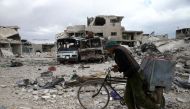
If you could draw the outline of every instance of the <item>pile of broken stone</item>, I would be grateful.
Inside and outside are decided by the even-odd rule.
[[[77,79],[78,75],[75,74],[70,77],[70,81],[65,81],[64,77],[65,78],[66,78],[65,75],[62,75],[54,76],[52,71],[48,71],[46,72],[42,72],[40,76],[35,79],[37,80],[32,80],[28,79],[18,80],[16,83],[15,89],[17,89],[15,92],[15,94],[21,95],[20,96],[23,100],[24,98],[31,99],[37,103],[41,102],[40,101],[45,103],[49,102],[52,103],[56,102],[56,100],[58,96],[61,97],[64,93],[68,93],[66,95],[69,93],[73,93],[75,91],[72,89],[68,88],[70,84],[68,84],[74,82],[72,81],[77,81]]]
[[[71,96],[76,98],[76,90],[78,90],[78,87],[73,87],[78,85],[79,87],[80,83],[84,82],[77,74],[67,77],[64,75],[55,76],[54,77],[53,72],[49,71],[46,72],[42,72],[40,76],[35,79],[37,80],[22,79],[24,80],[17,81],[17,84],[15,93],[20,94],[22,99],[23,98],[32,99],[35,103],[39,104],[48,103],[54,103],[58,100]],[[190,72],[190,43],[188,42],[183,41],[179,40],[181,41],[175,41],[169,42],[167,41],[159,45],[160,42],[156,42],[145,44],[142,45],[142,46],[131,48],[131,51],[137,61],[140,63],[143,58],[143,57],[153,55],[153,56],[157,56],[172,57],[176,62],[176,67],[172,86],[172,90],[176,92],[177,94],[186,92],[190,93],[189,88],[190,90],[190,82],[189,78]],[[181,106],[175,101],[186,102],[190,102],[190,101],[182,99],[177,97],[176,100],[170,99],[170,95],[165,92],[166,94],[165,95],[168,102],[167,103],[167,108],[178,108]],[[180,43],[183,42],[181,47],[180,45],[176,43]],[[172,47],[170,47],[172,42],[173,43],[174,43]],[[167,50],[164,46],[168,46]],[[68,80],[70,81],[65,81]],[[68,88],[71,87],[73,88]]]
[[[190,102],[190,101],[187,95],[189,95],[190,93],[190,49],[190,45],[189,41],[183,40],[172,40],[166,41],[168,40],[160,42],[158,41],[146,44],[144,44],[139,47],[135,47],[132,49],[132,53],[137,61],[138,61],[140,64],[143,58],[143,57],[150,56],[156,56],[168,57],[172,57],[172,61],[173,59],[176,63],[175,68],[171,90],[167,91],[167,89],[164,93],[164,94],[166,101],[166,107],[164,108],[171,109],[179,109],[183,108],[185,109],[190,106],[190,105],[188,105]]]
[[[133,53],[135,56],[138,61],[141,62],[142,58],[147,56],[162,57],[168,58],[168,57],[175,61],[176,63],[175,71],[174,76],[173,83],[178,86],[185,89],[190,89],[190,43],[185,40],[175,40],[175,41],[163,44],[161,46],[157,46],[155,45],[159,42],[148,43],[142,44],[140,47],[136,48],[133,49]],[[173,45],[172,48],[163,50],[163,46],[171,46],[171,43],[174,43],[174,47]],[[181,46],[178,45],[178,43],[181,43]],[[162,43],[164,42],[163,40]],[[167,42],[166,40],[165,42]],[[176,42],[176,46],[175,44]]]

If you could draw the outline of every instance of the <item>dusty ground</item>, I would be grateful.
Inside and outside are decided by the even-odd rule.
[[[40,73],[47,71],[48,67],[54,65],[57,69],[58,70],[54,71],[54,75],[64,75],[65,79],[68,80],[75,73],[81,76],[84,75],[89,75],[94,74],[98,72],[104,72],[106,68],[107,68],[115,63],[113,62],[109,62],[92,64],[94,63],[88,64],[91,67],[83,69],[79,68],[80,64],[62,65],[56,65],[55,59],[51,58],[20,58],[19,60],[23,62],[24,66],[18,67],[9,67],[9,61],[11,60],[4,60],[6,59],[1,60],[0,69],[0,106],[4,105],[8,109],[81,109],[81,107],[78,102],[77,97],[77,91],[79,87],[74,87],[62,89],[61,91],[56,89],[45,90],[41,90],[37,91],[25,88],[21,88],[17,87],[16,82],[16,81],[21,80],[27,78],[33,80],[35,80],[36,77],[40,76]],[[172,89],[172,90],[165,92],[164,95],[166,99],[166,109],[190,109],[190,90],[186,90],[178,87],[174,85]],[[109,104],[108,109],[127,109],[126,105],[121,107],[119,103],[115,101],[111,101]],[[44,99],[39,98],[39,93],[48,93],[49,98],[45,98],[44,96]]]

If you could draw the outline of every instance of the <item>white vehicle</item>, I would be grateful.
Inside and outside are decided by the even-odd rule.
[[[72,38],[61,38],[63,39],[58,39],[57,42],[57,61],[60,62],[74,61],[77,62],[80,60],[79,52],[80,44],[80,40],[82,39]]]
[[[78,62],[80,61],[95,60],[99,60],[103,61],[104,59],[103,41],[103,39],[98,37],[94,38],[85,38],[73,37],[69,37],[67,38],[57,39],[57,61],[62,63],[70,61]]]

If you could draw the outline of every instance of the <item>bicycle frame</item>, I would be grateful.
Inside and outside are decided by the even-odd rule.
[[[114,90],[114,94],[115,92],[118,97],[119,95],[120,100],[124,100],[122,96],[121,98],[121,95],[116,91],[112,85],[113,83],[111,82],[120,83],[125,83],[126,85],[127,81],[126,79],[128,78],[111,77],[110,71],[112,70],[108,69],[108,73],[104,79],[100,88],[97,93],[92,96],[93,97],[97,96],[100,92],[103,86],[105,85],[106,87],[106,85],[110,87],[112,90],[113,92]]]

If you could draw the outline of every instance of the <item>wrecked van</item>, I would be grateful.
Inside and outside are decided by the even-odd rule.
[[[104,54],[103,45],[104,41],[103,38],[97,37],[91,38],[87,38],[71,37],[67,37],[69,38],[65,38],[59,39],[57,41],[57,61],[60,62],[73,61],[77,62],[82,61],[94,60],[98,60],[103,61],[104,59]]]
[[[60,62],[73,61],[78,62],[80,59],[79,53],[80,43],[81,39],[77,38],[63,38],[61,39],[57,39],[57,61]]]
[[[96,37],[92,38],[84,39],[81,41],[80,51],[80,54],[81,60],[85,60],[83,61],[90,60],[98,60],[103,61],[105,56],[104,55],[104,51],[103,47],[104,43],[104,39],[100,37]]]

